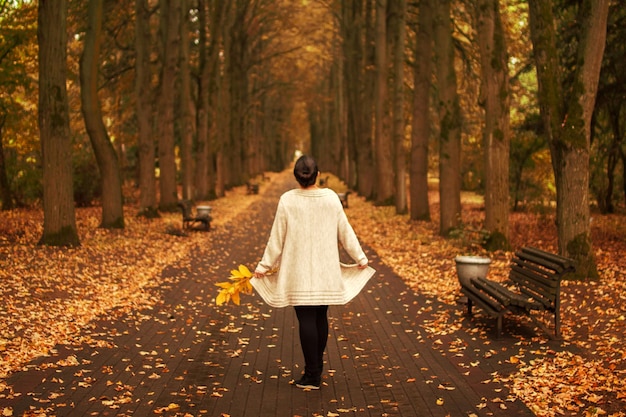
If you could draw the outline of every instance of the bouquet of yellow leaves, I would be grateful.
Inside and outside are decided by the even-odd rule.
[[[216,303],[218,306],[232,301],[235,305],[240,305],[240,293],[248,294],[252,294],[253,288],[250,283],[250,279],[254,274],[244,265],[240,265],[238,269],[231,270],[231,275],[229,278],[230,281],[216,283],[216,285],[221,288],[217,297],[216,298]]]

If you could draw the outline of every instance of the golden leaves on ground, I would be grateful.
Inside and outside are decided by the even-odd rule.
[[[561,313],[563,337],[558,352],[543,347],[528,353],[525,346],[548,344],[547,337],[539,332],[533,340],[521,338],[517,346],[520,351],[505,361],[516,368],[507,378],[498,377],[492,380],[506,383],[515,395],[539,416],[572,415],[606,415],[602,402],[609,399],[615,408],[626,401],[626,384],[617,382],[626,378],[626,261],[626,223],[623,215],[593,215],[592,236],[597,265],[601,278],[596,282],[564,282],[561,291]],[[456,306],[460,295],[454,260],[455,256],[469,254],[463,243],[438,237],[438,194],[432,191],[430,197],[433,219],[429,221],[411,221],[407,215],[395,215],[395,207],[377,207],[358,196],[351,197],[350,207],[346,212],[360,240],[374,249],[384,263],[391,267],[416,292],[437,298],[441,302]],[[553,214],[538,214],[530,212],[516,212],[510,214],[511,247],[534,246],[557,253],[557,233]],[[459,305],[458,317],[443,317],[424,323],[422,327],[433,336],[454,334],[462,329],[484,340],[485,347],[484,358],[490,357],[493,353],[489,347],[490,340],[481,328],[469,328],[462,311],[464,306]],[[511,252],[486,253],[475,247],[471,254],[492,257],[488,278],[500,281],[507,280]],[[463,224],[473,229],[480,229],[485,217],[482,202],[474,202],[463,198]],[[625,412],[619,411],[613,416],[626,416]],[[532,353],[532,361],[525,358]]]
[[[148,308],[158,302],[156,289],[167,283],[161,279],[161,270],[189,257],[189,252],[200,246],[206,246],[211,237],[211,232],[193,232],[181,237],[166,232],[181,229],[181,212],[161,213],[161,218],[149,220],[137,216],[137,207],[127,206],[125,210],[125,228],[121,230],[100,229],[101,207],[80,208],[76,210],[77,224],[81,246],[72,249],[48,247],[37,245],[43,231],[43,214],[42,210],[18,209],[0,213],[0,292],[4,300],[0,304],[0,380],[35,357],[46,355],[57,344],[84,342],[90,344],[101,343],[81,333],[93,319],[113,312],[117,315]],[[227,191],[225,197],[211,201],[214,229],[225,225],[259,199],[261,195],[248,195],[244,186]],[[277,174],[267,173],[271,177]]]
[[[242,264],[236,269],[231,270],[231,275],[229,278],[230,282],[220,282],[215,285],[221,288],[215,302],[218,306],[232,301],[235,305],[240,305],[240,294],[251,294],[253,289],[252,285],[250,283],[250,279],[253,274],[248,268],[248,267]]]

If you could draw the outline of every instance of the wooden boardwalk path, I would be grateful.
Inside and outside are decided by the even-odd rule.
[[[322,385],[320,391],[302,391],[289,383],[299,376],[303,366],[293,308],[272,309],[257,296],[243,296],[243,306],[215,306],[212,301],[217,292],[214,282],[226,280],[230,270],[242,263],[254,268],[264,249],[279,195],[296,184],[288,175],[281,175],[264,191],[259,203],[240,215],[230,224],[207,233],[207,242],[180,264],[168,267],[162,273],[168,283],[159,290],[162,301],[152,309],[129,315],[112,315],[84,329],[84,341],[81,345],[59,346],[51,356],[34,361],[6,381],[12,391],[0,393],[0,411],[10,407],[14,416],[32,415],[59,416],[227,416],[237,417],[354,416],[533,416],[521,401],[512,399],[504,385],[493,381],[493,372],[505,376],[514,366],[507,363],[507,349],[516,341],[508,336],[492,341],[488,355],[472,328],[450,331],[445,327],[446,317],[454,316],[460,309],[414,293],[364,245],[377,274],[358,297],[346,306],[330,306],[329,313],[331,326]],[[441,322],[441,332],[430,332],[436,322]]]

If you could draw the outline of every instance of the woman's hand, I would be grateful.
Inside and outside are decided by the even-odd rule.
[[[364,263],[366,264],[359,265],[361,264],[358,265],[358,269],[366,269],[368,266],[368,262]]]
[[[257,271],[255,271],[254,274],[253,274],[255,278],[264,278],[265,276],[265,274]]]

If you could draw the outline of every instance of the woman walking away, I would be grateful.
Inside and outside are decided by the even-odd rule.
[[[375,272],[368,264],[368,260],[353,229],[349,223],[337,194],[330,189],[317,187],[318,166],[312,157],[305,155],[297,160],[294,166],[294,175],[300,187],[286,192],[280,198],[269,239],[262,258],[255,270],[251,283],[267,304],[274,307],[294,306],[299,325],[299,335],[305,363],[304,374],[295,383],[298,388],[320,389],[323,364],[323,354],[327,343],[329,327],[327,313],[329,305],[344,305],[356,296]],[[339,242],[357,265],[340,264]],[[277,268],[279,272],[271,275],[266,273]]]

